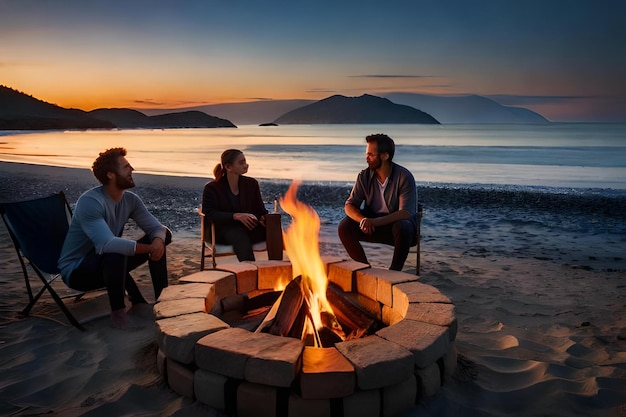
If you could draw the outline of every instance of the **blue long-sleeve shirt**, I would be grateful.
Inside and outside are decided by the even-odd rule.
[[[125,223],[131,218],[152,240],[158,237],[165,241],[166,235],[166,228],[150,213],[137,195],[129,191],[124,192],[122,198],[119,202],[113,201],[105,192],[103,186],[98,186],[87,191],[81,195],[77,202],[67,235],[63,246],[58,264],[63,280],[67,283],[72,272],[93,248],[97,254],[110,253],[117,253],[128,256],[135,255],[136,240],[121,238]]]

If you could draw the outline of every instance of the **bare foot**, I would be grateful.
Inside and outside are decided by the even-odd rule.
[[[153,320],[154,318],[153,306],[147,303],[136,303],[129,308],[127,312],[128,315],[134,317],[141,319],[148,319]]]
[[[120,309],[111,311],[111,315],[112,327],[128,331],[135,331],[142,330],[144,327],[131,323],[131,322],[125,309]]]

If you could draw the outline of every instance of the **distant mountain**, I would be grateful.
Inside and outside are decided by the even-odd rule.
[[[389,93],[382,96],[394,102],[414,107],[427,112],[444,124],[481,124],[512,123],[535,124],[550,123],[547,119],[537,113],[525,108],[504,106],[491,99],[477,95],[431,95],[407,93]]]
[[[153,116],[148,116],[141,112],[135,110],[123,108],[104,108],[91,111],[88,113],[99,120],[108,120],[115,124],[118,128],[205,128],[236,127],[233,123],[228,120],[212,116],[200,111],[195,111],[191,110],[175,113],[170,113]]]
[[[437,120],[427,113],[406,105],[396,104],[385,98],[365,94],[358,97],[348,97],[340,95],[335,95],[319,101],[291,111],[277,118],[274,122],[278,124],[379,124],[383,123],[396,124],[440,124]]]
[[[506,123],[533,124],[550,123],[543,116],[526,108],[505,106],[500,104],[493,100],[477,95],[432,95],[405,93],[391,93],[380,95],[394,103],[407,105],[427,113],[443,124],[483,124]],[[288,112],[315,103],[313,100],[265,100],[252,102],[208,105],[181,109],[137,109],[148,115],[153,115],[186,110],[198,110],[230,120],[239,125],[246,124],[259,124],[272,122]]]
[[[135,109],[147,115],[158,115],[189,110],[197,110],[229,120],[238,125],[243,125],[267,123],[274,121],[275,119],[289,111],[315,102],[315,100],[260,100],[262,101],[216,104],[192,107],[181,109],[153,109],[137,108]]]
[[[76,109],[67,109],[37,99],[26,94],[5,86],[0,85],[0,130],[35,130],[58,129],[71,129],[114,128],[115,126],[112,122],[95,118],[84,111]]]

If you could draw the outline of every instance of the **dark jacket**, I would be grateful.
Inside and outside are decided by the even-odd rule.
[[[268,213],[261,196],[259,182],[253,178],[244,176],[240,176],[239,181],[239,200],[240,206],[238,209],[234,206],[230,196],[231,194],[226,176],[224,176],[216,181],[212,181],[206,184],[203,191],[202,210],[208,220],[216,224],[216,228],[223,226],[233,225],[239,222],[233,219],[233,214],[237,212],[251,213],[255,215],[259,218]]]

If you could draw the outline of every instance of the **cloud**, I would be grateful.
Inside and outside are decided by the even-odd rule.
[[[244,99],[244,100],[257,101],[273,101],[276,99],[269,97],[249,97]]]
[[[159,101],[151,99],[144,99],[142,100],[133,100],[132,102],[138,105],[157,106],[193,106],[204,105],[209,104],[205,102],[183,101],[185,100],[175,101],[177,100],[171,101]]]
[[[348,78],[386,78],[403,79],[426,78],[435,78],[434,76],[426,75],[410,75],[388,74],[365,74],[363,75],[348,75]]]
[[[312,94],[321,93],[337,93],[337,90],[335,89],[321,88],[314,88],[306,90],[306,93],[314,93]]]

